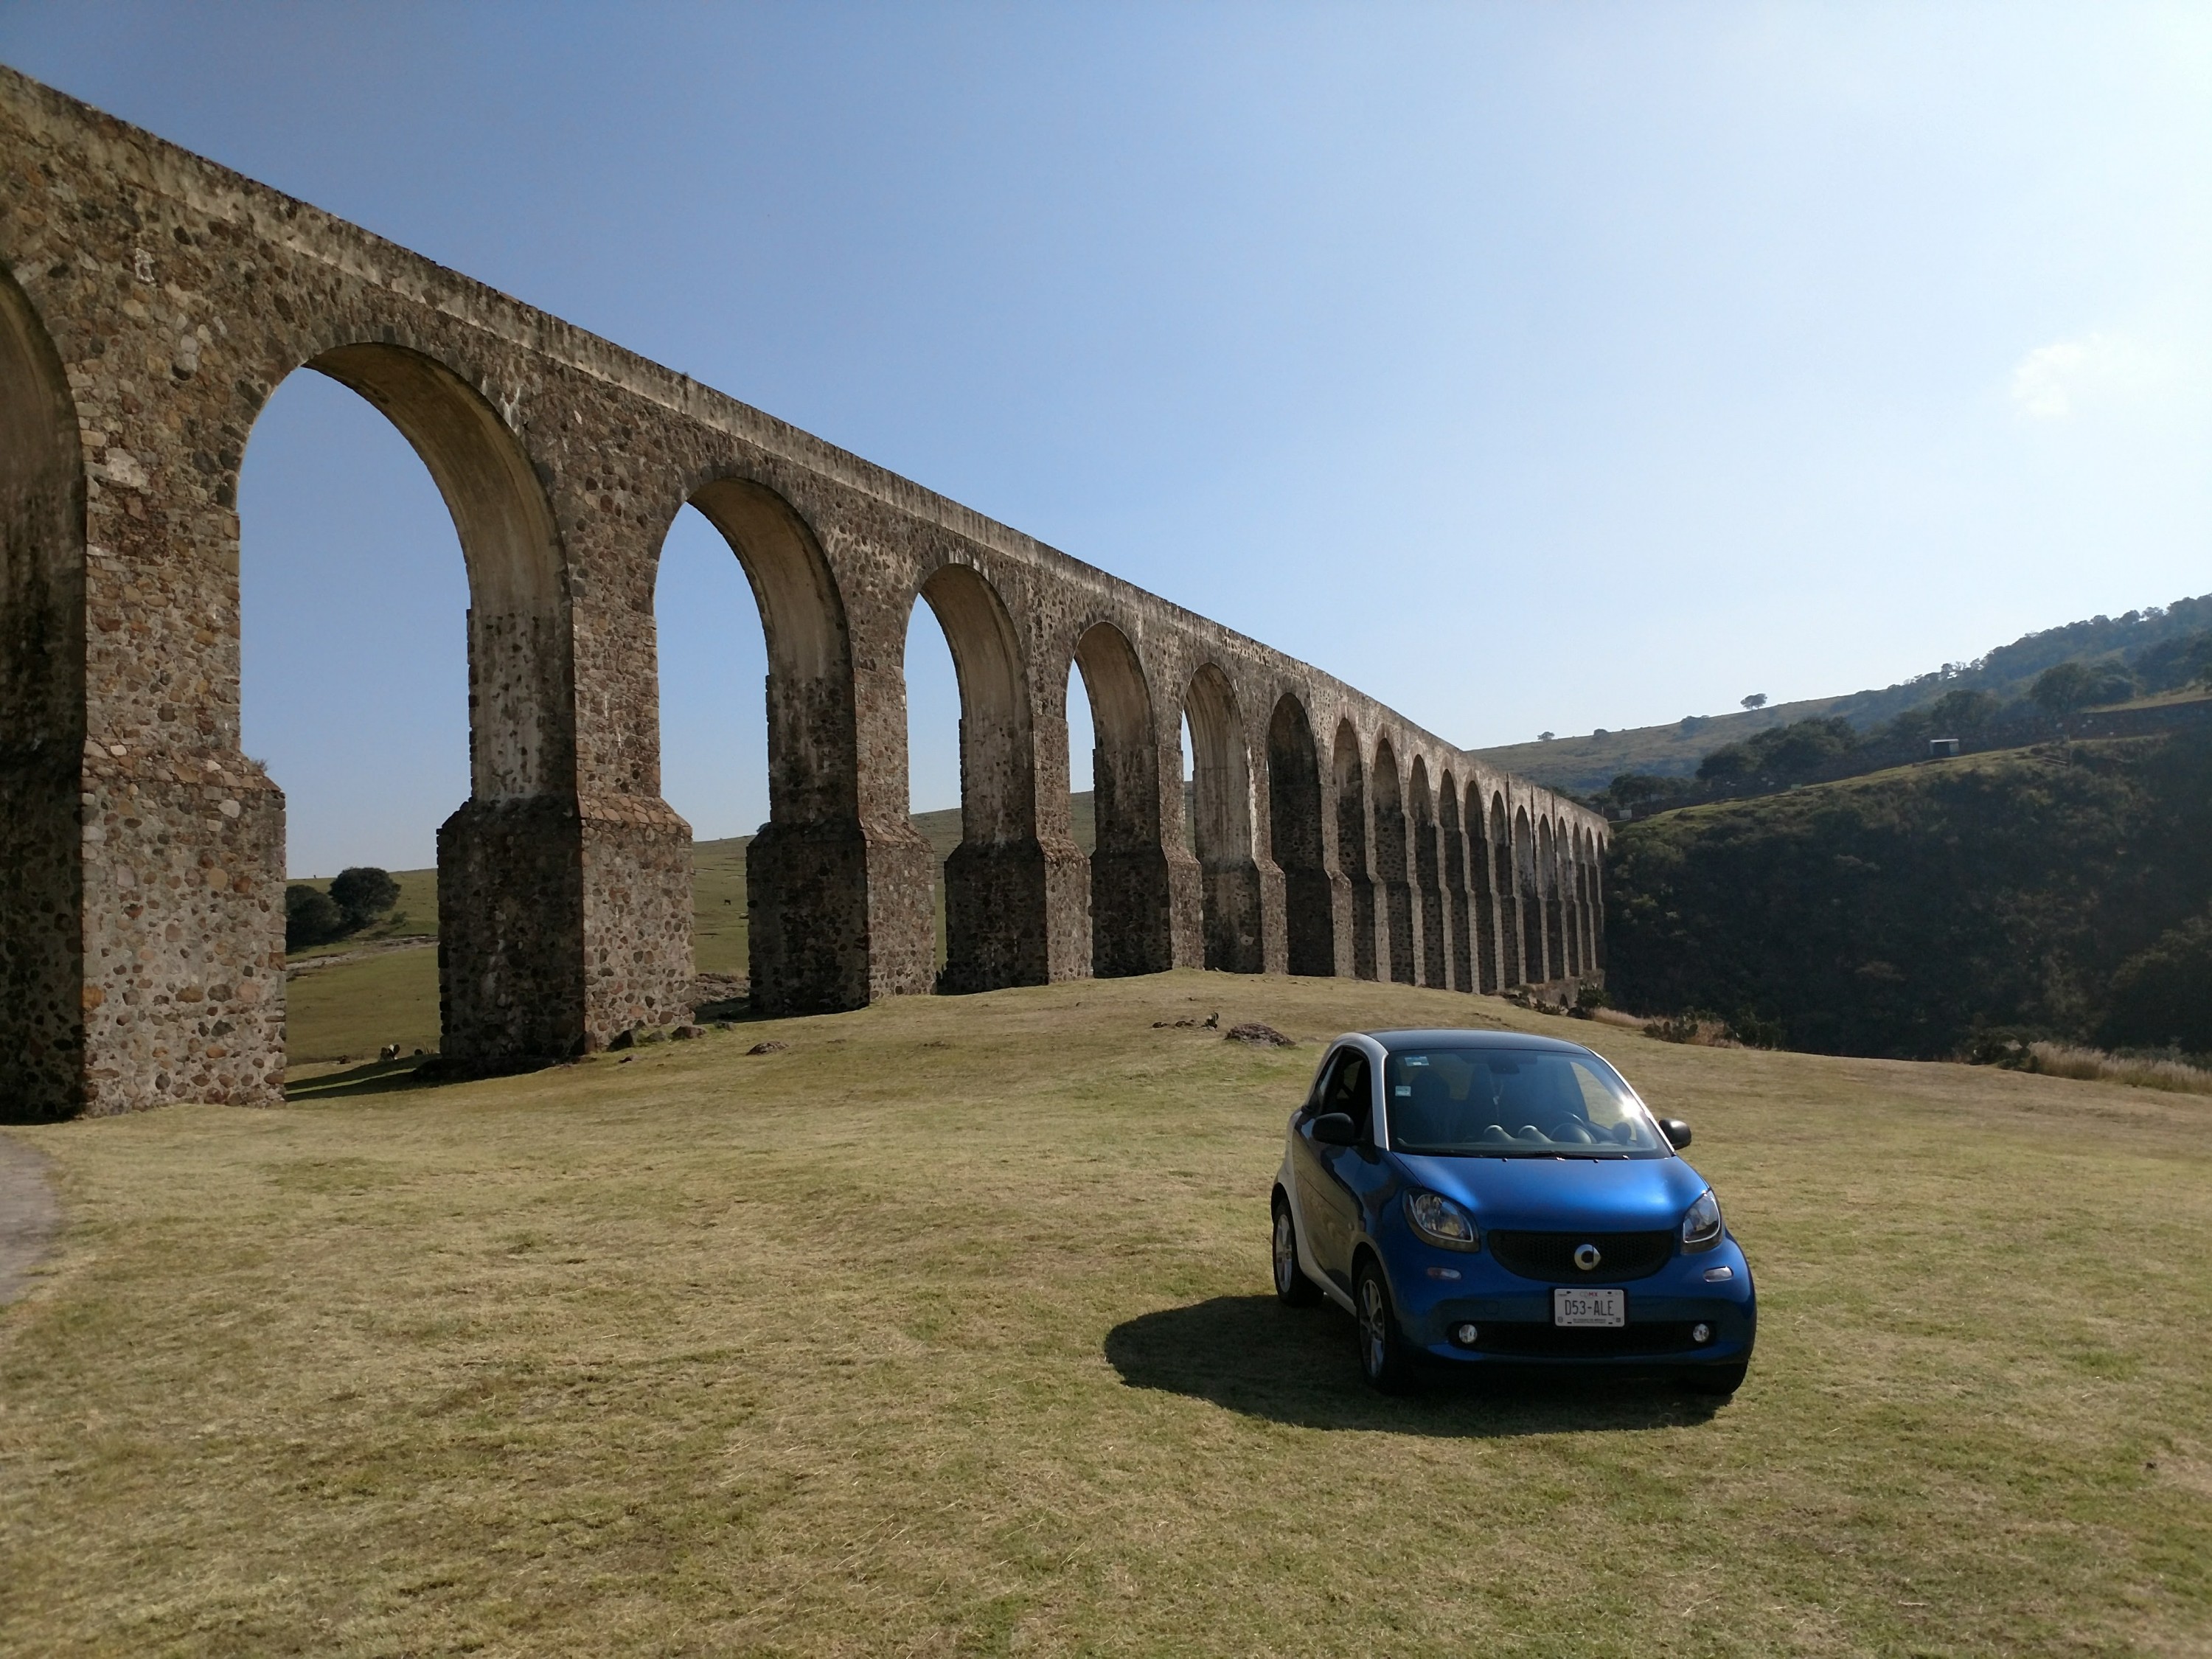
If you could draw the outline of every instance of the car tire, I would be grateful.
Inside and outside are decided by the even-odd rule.
[[[1680,1379],[1680,1385],[1686,1393],[1724,1399],[1733,1395],[1743,1383],[1747,1371],[1747,1362],[1723,1367],[1716,1367],[1685,1373]]]
[[[1388,1285],[1378,1263],[1370,1255],[1361,1260],[1354,1280],[1354,1309],[1359,1360],[1365,1382],[1382,1394],[1401,1394],[1410,1390],[1414,1382],[1413,1358],[1396,1318]]]
[[[1274,1288],[1279,1304],[1291,1307],[1309,1307],[1319,1300],[1319,1289],[1303,1271],[1297,1260],[1295,1224],[1289,1202],[1278,1188],[1273,1202],[1273,1228],[1271,1249]]]

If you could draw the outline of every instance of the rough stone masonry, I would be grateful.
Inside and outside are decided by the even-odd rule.
[[[748,851],[753,996],[770,1012],[844,1009],[896,994],[968,990],[1180,967],[1375,977],[1471,991],[1586,981],[1601,969],[1601,818],[1495,770],[1348,686],[672,372],[3,69],[0,73],[0,1115],[106,1114],[179,1101],[278,1102],[283,1062],[283,796],[240,746],[239,465],[255,416],[284,376],[306,366],[366,397],[410,440],[451,508],[467,566],[471,793],[439,831],[440,966],[445,1053],[483,1067],[524,1066],[687,1018],[691,979],[690,830],[660,797],[653,591],[662,538],[687,502],[721,530],[757,594],[767,641],[771,817]],[[962,686],[963,841],[946,866],[948,962],[935,962],[932,852],[908,824],[902,642],[918,599],[943,624]],[[1079,663],[1096,727],[1097,848],[1087,859],[1070,836],[1065,686]],[[1194,748],[1194,856],[1185,837],[1180,728],[1188,715]]]

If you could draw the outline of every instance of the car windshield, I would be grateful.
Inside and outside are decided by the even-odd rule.
[[[1618,1075],[1595,1056],[1535,1049],[1492,1047],[1401,1050],[1389,1054],[1384,1072],[1389,1139],[1393,1149],[1415,1154],[1470,1156],[1614,1157],[1665,1154],[1666,1145],[1648,1113]]]

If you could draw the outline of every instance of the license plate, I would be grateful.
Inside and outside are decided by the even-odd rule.
[[[1620,1289],[1587,1290],[1555,1289],[1553,1295],[1555,1327],[1618,1328],[1626,1325],[1626,1291]]]

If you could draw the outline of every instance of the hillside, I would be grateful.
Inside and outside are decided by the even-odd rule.
[[[1594,795],[1622,773],[1684,777],[1694,774],[1706,754],[1777,726],[1828,716],[1842,717],[1862,732],[1956,691],[1976,690],[2008,702],[2022,697],[2042,672],[2066,660],[2112,666],[2160,681],[2172,647],[2212,627],[2212,594],[2111,618],[2101,617],[2027,635],[1970,663],[1951,664],[1889,687],[1711,716],[1689,716],[1671,724],[1609,731],[1500,746],[1476,751],[1498,766],[1577,795]]]
[[[1834,1054],[1949,1055],[1992,1030],[2212,1051],[2212,955],[2203,933],[2212,898],[2212,731],[2157,738],[2051,744],[1917,765],[1752,799],[1692,807],[1619,827],[1615,834],[1607,908],[1609,991],[1621,1005],[1650,1012],[1709,1011],[1790,1048]]]

